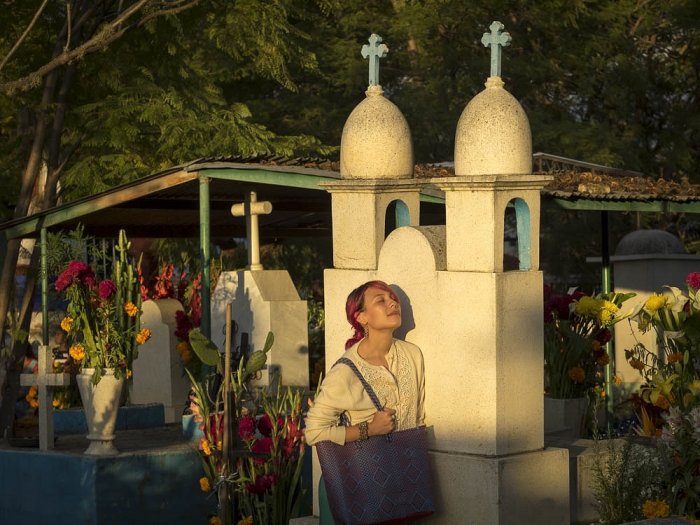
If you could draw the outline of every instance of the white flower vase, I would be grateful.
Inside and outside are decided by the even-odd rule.
[[[97,385],[92,385],[93,368],[84,368],[76,377],[84,409],[88,431],[87,438],[91,443],[83,454],[97,456],[104,456],[115,455],[119,453],[114,444],[116,422],[124,378],[115,379],[113,369],[105,369],[101,378]]]

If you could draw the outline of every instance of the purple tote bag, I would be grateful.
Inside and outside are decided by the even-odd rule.
[[[316,444],[329,503],[336,525],[379,525],[400,524],[433,514],[434,508],[427,454],[427,432],[425,426],[412,429],[394,432],[383,436],[374,436],[366,440],[340,445],[327,440]],[[336,364],[341,363],[348,365],[358,377],[379,412],[383,409],[376,394],[352,361],[342,357]]]

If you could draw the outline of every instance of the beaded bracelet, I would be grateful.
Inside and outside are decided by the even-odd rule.
[[[368,433],[368,422],[364,421],[366,422],[361,422],[358,426],[360,434],[359,439],[361,441],[367,440],[369,438]]]

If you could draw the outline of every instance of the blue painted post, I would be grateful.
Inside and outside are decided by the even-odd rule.
[[[531,261],[531,246],[530,211],[526,202],[522,199],[516,198],[513,202],[515,208],[516,218],[516,227],[518,243],[518,248],[519,270],[524,271],[530,270],[532,266]]]
[[[608,293],[612,292],[612,282],[609,243],[609,215],[608,211],[601,211],[601,244],[602,266],[601,276],[602,280],[602,293]],[[614,410],[613,389],[613,368],[615,360],[613,341],[608,341],[604,347],[610,358],[610,363],[604,367],[606,400],[606,411],[607,421],[610,421],[612,415]]]
[[[395,203],[395,222],[397,228],[410,225],[410,214],[409,210],[407,206],[403,201],[397,200]]]
[[[491,31],[483,34],[482,39],[482,44],[486,47],[491,46],[491,67],[490,76],[501,76],[501,61],[502,47],[509,46],[512,39],[511,36],[508,32],[500,32],[504,29],[504,25],[498,21],[493,21],[489,28]]]
[[[211,262],[210,249],[210,195],[209,186],[210,180],[208,177],[200,175],[199,180],[199,201],[200,223],[200,258],[202,275],[201,288],[202,309],[200,329],[202,333],[208,337],[211,337],[211,309],[210,286],[210,266]]]
[[[369,38],[370,45],[364,44],[361,50],[361,54],[365,59],[369,57],[369,85],[379,85],[379,59],[385,57],[388,52],[388,47],[382,43],[382,37],[373,33]]]

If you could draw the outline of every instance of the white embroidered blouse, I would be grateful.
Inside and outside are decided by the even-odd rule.
[[[424,424],[424,366],[422,353],[416,345],[395,338],[386,357],[389,368],[371,364],[360,357],[357,351],[359,342],[347,350],[343,356],[353,361],[361,373],[376,393],[382,405],[396,410],[397,431],[416,427]],[[342,363],[338,363],[329,370],[314,401],[305,419],[305,430],[306,442],[311,445],[321,441],[329,440],[342,445],[345,441],[345,428],[339,425],[339,417],[344,411],[348,417],[351,425],[371,420],[377,410],[362,384],[350,367]]]

